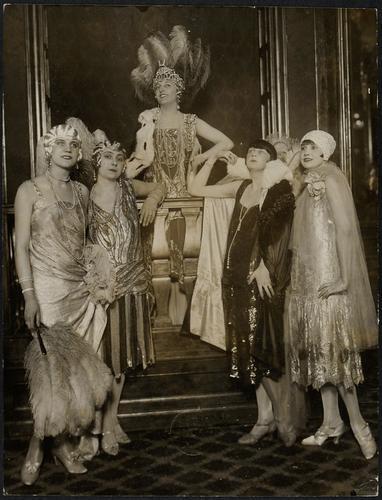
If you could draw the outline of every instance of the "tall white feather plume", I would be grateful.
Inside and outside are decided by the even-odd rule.
[[[183,61],[189,51],[189,44],[188,35],[187,31],[185,27],[180,25],[175,25],[170,34],[170,44],[172,56],[174,64],[176,64]]]
[[[166,37],[160,31],[148,37],[147,44],[145,44],[148,50],[151,57],[154,56],[158,66],[159,61],[165,61],[166,65],[172,65],[173,63],[171,54],[170,45]]]
[[[134,69],[131,73],[131,81],[138,97],[143,101],[152,104],[155,102],[154,95],[152,88],[152,82],[159,64],[164,62],[166,66],[173,68],[182,78],[184,82],[186,90],[183,96],[183,100],[192,100],[199,90],[205,85],[210,73],[210,55],[209,48],[204,48],[199,37],[193,44],[190,40],[188,30],[183,26],[177,25],[173,27],[168,39],[163,33],[159,32],[148,36],[142,44],[146,50],[145,54],[140,47],[138,53],[139,66]]]

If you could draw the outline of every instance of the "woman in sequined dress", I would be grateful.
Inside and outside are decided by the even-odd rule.
[[[116,455],[119,449],[118,443],[128,443],[129,439],[122,429],[117,418],[118,407],[127,369],[134,369],[138,366],[145,368],[155,362],[153,341],[151,330],[148,291],[149,276],[144,264],[141,240],[141,225],[146,226],[152,222],[155,216],[158,204],[162,201],[165,195],[165,188],[160,184],[126,179],[123,175],[126,157],[125,152],[119,143],[111,143],[108,141],[97,144],[93,154],[93,166],[96,181],[91,191],[88,211],[89,237],[92,242],[106,248],[114,267],[116,283],[115,300],[108,309],[108,320],[101,346],[103,358],[114,374],[112,393],[106,404],[103,417],[102,448],[107,454]],[[147,197],[139,216],[135,195]]]
[[[310,385],[321,392],[324,412],[322,425],[315,434],[303,440],[302,444],[320,446],[330,437],[337,442],[346,429],[339,412],[338,401],[338,391],[343,399],[349,415],[351,427],[365,457],[371,459],[376,452],[376,446],[368,425],[360,413],[355,386],[363,381],[360,351],[378,346],[377,321],[352,194],[345,176],[336,165],[328,161],[335,149],[336,143],[331,135],[323,131],[315,130],[306,134],[301,141],[301,163],[305,170],[305,188],[297,201],[291,240],[293,255],[290,290],[287,295],[286,309],[287,315],[287,345],[292,381],[306,387]]]
[[[181,87],[174,76],[175,72],[167,67],[167,73],[160,67],[154,80],[153,88],[159,105],[155,112],[155,127],[153,136],[154,152],[154,158],[152,164],[145,172],[145,180],[163,183],[166,187],[167,193],[166,198],[181,198],[190,196],[187,190],[186,178],[191,162],[196,166],[220,151],[230,149],[234,145],[224,134],[211,126],[193,114],[182,113],[178,108],[179,97],[181,93]],[[170,262],[170,277],[173,283],[173,292],[181,300],[176,283],[178,281],[182,292],[184,281],[183,254],[186,226],[184,217],[180,209],[170,209],[166,221],[166,236],[169,248]],[[182,324],[184,313],[171,307],[170,301],[170,316],[174,324]],[[201,154],[198,136],[213,143],[213,147]],[[151,257],[151,244],[146,248]]]
[[[236,201],[230,225],[223,274],[223,300],[227,337],[227,351],[230,362],[230,376],[239,382],[245,391],[255,391],[258,404],[258,421],[249,434],[243,435],[239,442],[245,444],[253,444],[267,434],[274,432],[277,426],[280,435],[286,445],[291,446],[296,438],[296,433],[282,415],[286,392],[282,383],[284,368],[283,314],[285,290],[289,282],[289,258],[288,245],[294,207],[294,198],[291,187],[292,173],[282,162],[276,159],[276,152],[273,146],[266,141],[259,139],[250,144],[246,158],[246,163],[251,179],[221,185],[205,186],[214,161],[208,161],[197,174],[190,174],[189,192],[197,196],[220,197],[235,197]]]
[[[210,56],[209,49],[203,47],[200,38],[193,42],[189,38],[190,31],[183,26],[174,26],[168,38],[160,32],[149,35],[138,51],[139,66],[133,70],[131,77],[132,83],[139,98],[144,102],[151,103],[157,102],[157,107],[144,112],[147,116],[151,113],[154,124],[152,136],[153,159],[145,174],[145,180],[159,182],[165,185],[167,193],[166,197],[171,199],[189,197],[186,180],[191,165],[197,167],[220,151],[229,150],[233,147],[233,143],[227,136],[192,113],[182,113],[179,108],[185,101],[188,105],[207,81],[210,69]],[[169,309],[169,315],[173,324],[182,324],[187,305],[184,288],[183,248],[185,240],[186,224],[185,219],[180,209],[170,209],[165,221],[166,235],[169,250],[170,276],[172,282]],[[151,263],[153,229],[148,227],[143,236],[145,257],[148,267]],[[198,137],[213,145],[202,153]]]

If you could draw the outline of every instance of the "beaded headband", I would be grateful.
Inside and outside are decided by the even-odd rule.
[[[44,148],[50,148],[54,144],[55,140],[60,139],[70,139],[77,140],[81,144],[81,140],[78,132],[75,128],[70,125],[64,124],[59,125],[55,126],[51,129],[44,135],[43,142]]]
[[[115,152],[119,152],[123,153],[126,158],[127,154],[125,150],[119,142],[111,142],[108,140],[104,141],[99,143],[95,146],[92,157],[93,166],[95,169],[99,169],[101,160],[101,155],[103,151],[108,150]]]
[[[159,61],[159,67],[155,74],[153,81],[153,88],[155,92],[160,82],[165,80],[169,80],[174,82],[176,86],[178,91],[183,92],[185,89],[184,81],[182,77],[176,73],[174,69],[169,67],[165,65],[165,61]]]

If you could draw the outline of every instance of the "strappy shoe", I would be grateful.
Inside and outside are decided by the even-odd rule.
[[[371,433],[369,425],[366,423],[362,429],[358,431],[353,430],[353,433],[358,443],[365,458],[369,460],[373,458],[377,451],[377,446],[375,441]]]
[[[120,422],[117,422],[114,428],[114,434],[116,439],[118,443],[123,444],[127,444],[131,442],[131,440],[129,437],[123,430],[119,423]]]
[[[102,435],[101,446],[104,452],[108,454],[109,455],[115,456],[118,454],[119,450],[119,445],[116,439],[115,435],[113,431],[106,431],[102,433]]]
[[[301,444],[307,446],[322,446],[328,438],[333,438],[335,444],[337,444],[342,436],[347,430],[343,421],[337,427],[321,426],[314,435],[312,435],[302,440]]]
[[[239,438],[238,443],[241,444],[255,444],[265,436],[273,433],[276,429],[276,424],[274,421],[268,424],[260,424],[256,423],[255,425],[249,433],[245,434]]]
[[[83,474],[87,472],[87,470],[85,466],[77,460],[75,458],[75,452],[71,452],[63,445],[60,446],[52,449],[52,455],[56,465],[57,465],[59,461],[70,474]]]

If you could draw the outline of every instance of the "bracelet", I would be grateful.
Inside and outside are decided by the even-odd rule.
[[[18,279],[18,282],[21,283],[27,281],[33,281],[33,277],[31,276],[32,277],[27,277]]]
[[[25,292],[34,290],[34,287],[29,287],[31,288],[27,288],[23,290],[22,289],[22,294],[27,293]]]

